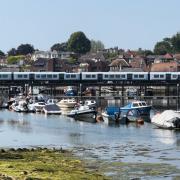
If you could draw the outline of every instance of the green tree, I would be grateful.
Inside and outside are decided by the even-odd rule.
[[[20,56],[8,56],[7,60],[8,64],[17,64],[19,61],[24,59],[24,56],[22,55],[18,55]]]
[[[99,41],[91,40],[91,52],[96,52],[100,50],[102,50],[106,47],[104,45],[101,41],[97,40]]]
[[[179,32],[171,38],[172,48],[173,46],[173,52],[175,53],[179,53],[180,51],[180,32]]]
[[[91,43],[89,39],[87,38],[83,32],[79,31],[80,32],[75,32],[72,34],[71,35],[68,41],[68,50],[72,51],[79,54],[84,54],[90,51],[91,47]]]
[[[17,54],[17,50],[14,48],[10,49],[7,53],[8,53],[8,56],[16,56]]]
[[[5,53],[4,52],[0,50],[0,56],[5,56]]]
[[[172,47],[170,43],[166,41],[160,41],[162,42],[157,42],[154,48],[154,53],[158,55],[163,55],[167,53],[171,53],[172,51]]]
[[[29,44],[20,44],[22,45],[18,46],[17,50],[17,54],[20,55],[24,55],[31,54],[35,51],[33,46]]]
[[[59,52],[67,52],[67,42],[62,42],[64,43],[58,43],[54,44],[51,48],[51,51],[55,50]]]

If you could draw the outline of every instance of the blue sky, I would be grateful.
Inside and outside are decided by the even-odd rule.
[[[1,8],[0,13],[0,21],[1,25],[0,36],[0,49],[6,52],[11,48],[16,47],[22,43],[28,43],[33,44],[35,48],[43,50],[48,50],[54,43],[67,41],[71,33],[78,31],[83,31],[89,39],[100,40],[104,43],[106,48],[117,46],[120,48],[129,49],[137,49],[140,47],[144,49],[153,49],[155,43],[163,39],[164,37],[171,36],[180,30],[180,9],[179,11],[180,4],[180,0],[0,0],[0,4]]]

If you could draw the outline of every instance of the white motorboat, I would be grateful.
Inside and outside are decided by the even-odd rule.
[[[11,105],[12,110],[14,110],[16,112],[28,112],[28,109],[26,101],[18,101],[20,102],[16,101]]]
[[[55,104],[59,101],[56,99],[48,99],[46,103],[47,105],[50,104]]]
[[[37,102],[32,105],[33,107],[34,105],[35,112],[42,112],[44,107],[45,107],[46,103],[45,105],[45,102]]]
[[[152,117],[151,122],[155,125],[160,128],[169,129],[173,129],[180,128],[180,113],[176,111],[170,110],[166,110],[161,113],[158,113]]]
[[[88,106],[84,105],[79,105],[81,106],[77,107],[73,110],[71,110],[69,114],[66,114],[70,117],[72,117],[78,120],[81,120],[91,122],[95,122],[96,120],[96,114],[97,114],[96,110],[92,109],[91,110]]]
[[[63,99],[56,104],[61,108],[74,108],[77,103],[75,99]]]
[[[59,106],[58,106],[55,104],[48,104],[44,106],[43,109],[44,113],[47,114],[61,114],[61,110],[60,110]]]
[[[84,105],[88,106],[90,108],[96,108],[97,104],[95,100],[85,100]]]

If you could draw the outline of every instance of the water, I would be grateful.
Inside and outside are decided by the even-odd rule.
[[[180,169],[180,131],[156,129],[152,124],[144,122],[144,125],[138,125],[134,123],[127,125],[117,125],[109,126],[102,123],[97,124],[75,121],[73,119],[63,116],[46,116],[43,114],[27,114],[17,113],[6,110],[0,110],[0,148],[21,147],[35,147],[33,146],[51,147],[73,149],[74,153],[88,159],[104,160],[110,162],[122,161],[125,162],[165,163],[176,166]]]

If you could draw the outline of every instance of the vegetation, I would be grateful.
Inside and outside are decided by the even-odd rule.
[[[71,35],[68,41],[67,48],[68,46],[68,50],[69,50],[76,53],[80,54],[84,54],[90,51],[91,47],[91,43],[89,39],[87,38],[83,32],[79,31],[80,32],[75,32],[72,34]]]
[[[22,45],[18,46],[17,50],[17,54],[20,55],[24,55],[31,54],[35,51],[33,46],[29,44],[20,44]]]
[[[91,52],[96,52],[100,50],[102,50],[106,47],[104,45],[101,41],[97,40],[99,41],[91,40]]]
[[[0,50],[0,56],[5,56],[5,53],[4,52]]]
[[[51,51],[55,50],[59,52],[67,52],[67,42],[63,42],[65,43],[58,43],[54,44],[51,48]]]
[[[157,42],[154,48],[154,53],[159,55],[163,55],[167,53],[180,53],[180,34],[178,31],[178,33],[170,38],[164,38],[163,41]]]
[[[54,180],[78,180],[82,179],[91,180],[102,180],[107,178],[103,176],[97,171],[92,170],[85,167],[85,163],[81,160],[77,159],[69,152],[62,150],[54,150],[42,149],[40,148],[35,150],[21,149],[16,150],[12,149],[6,151],[1,149],[0,156],[0,178],[4,177],[4,178],[11,180],[15,179],[24,180],[39,180],[43,179]]]
[[[24,59],[26,57],[22,55],[17,55],[19,56],[8,56],[7,59],[8,64],[17,64],[19,61]]]

